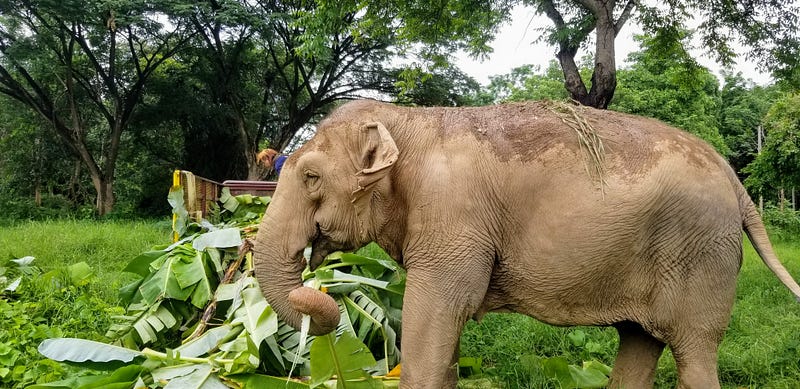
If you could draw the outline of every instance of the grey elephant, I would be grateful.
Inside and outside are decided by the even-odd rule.
[[[340,314],[332,297],[301,285],[301,274],[307,263],[301,254],[310,242],[312,269],[331,251],[354,249],[374,240],[408,270],[402,324],[402,388],[455,388],[459,337],[466,321],[492,311],[516,311],[554,325],[588,325],[615,326],[621,339],[609,386],[613,387],[652,387],[658,358],[668,344],[676,361],[680,388],[718,388],[717,350],[730,317],[742,255],[743,229],[765,263],[798,299],[800,288],[776,258],[756,208],[727,162],[704,141],[655,120],[609,111],[573,107],[565,103],[541,102],[470,108],[411,108],[364,100],[344,104],[322,121],[315,136],[288,159],[258,233],[255,248],[256,274],[264,294],[281,318],[298,328],[302,312],[311,315],[311,333],[324,334],[336,328]]]

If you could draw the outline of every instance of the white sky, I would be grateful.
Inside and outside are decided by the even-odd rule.
[[[456,63],[460,69],[484,85],[488,84],[490,76],[506,74],[513,68],[523,65],[530,64],[539,65],[542,69],[546,68],[550,60],[555,59],[555,48],[542,43],[533,44],[540,34],[534,29],[538,27],[547,27],[551,26],[551,21],[544,16],[535,16],[532,8],[519,5],[513,9],[512,20],[501,27],[494,41],[490,43],[494,50],[485,61],[475,60],[463,53],[459,53],[456,57]],[[625,59],[629,53],[637,50],[638,48],[632,37],[640,31],[634,21],[630,20],[623,28],[616,40],[616,59],[618,68],[626,66]],[[748,63],[742,55],[733,70],[741,72],[746,79],[750,79],[761,86],[772,82],[770,75],[759,72],[754,63]],[[707,50],[697,47],[689,51],[697,60],[719,77],[721,69],[708,54]],[[576,60],[587,53],[579,52],[576,56]]]

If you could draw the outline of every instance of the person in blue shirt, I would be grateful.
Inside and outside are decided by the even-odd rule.
[[[280,155],[279,155],[275,158],[273,163],[275,171],[276,171],[277,175],[280,175],[280,173],[285,162],[288,157],[288,155],[282,154]]]
[[[258,162],[267,168],[273,168],[277,176],[279,176],[283,166],[285,162],[289,155],[279,153],[273,149],[265,149],[258,153],[257,158]]]

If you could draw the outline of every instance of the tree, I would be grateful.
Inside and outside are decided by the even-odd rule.
[[[764,194],[766,189],[780,189],[800,186],[800,95],[795,94],[784,97],[775,102],[770,108],[763,121],[764,129],[766,133],[766,140],[761,153],[743,170],[751,175],[745,180],[745,185],[755,193]]]
[[[759,86],[743,78],[741,74],[723,73],[724,85],[720,91],[721,107],[719,115],[719,131],[730,151],[728,158],[735,171],[744,179],[743,169],[754,160],[757,154],[757,130],[762,125],[762,121],[770,107],[780,97],[780,93],[775,86],[765,87]]]
[[[56,196],[62,199],[62,203],[74,205],[82,204],[90,188],[82,185],[83,171],[79,160],[70,154],[62,143],[49,141],[52,136],[45,122],[32,111],[27,110],[23,104],[5,96],[0,96],[0,176],[2,180],[0,184],[0,199],[13,200],[26,199],[28,203],[40,206]]]
[[[388,49],[393,42],[392,15],[383,13],[372,3],[357,3],[353,2],[335,3],[323,1],[315,4],[304,2],[275,3],[267,1],[259,1],[262,11],[270,17],[265,31],[261,31],[270,70],[270,91],[282,91],[281,102],[276,104],[282,110],[274,110],[264,119],[265,135],[273,148],[281,150],[287,147],[296,133],[313,119],[321,116],[338,101],[355,98],[364,90],[378,90],[384,84],[382,67],[391,54]]]
[[[87,169],[96,192],[95,206],[99,215],[112,211],[115,201],[113,183],[122,134],[128,127],[151,74],[189,39],[180,23],[164,26],[158,19],[165,17],[159,3],[137,2],[66,1],[60,2],[16,0],[4,0],[0,5],[3,16],[0,23],[0,92],[21,102],[39,114],[74,155],[78,157]]]
[[[688,131],[706,140],[725,156],[730,152],[719,131],[718,114],[721,102],[718,95],[719,83],[716,77],[706,68],[701,66],[688,54],[683,43],[689,39],[688,32],[684,31],[681,39],[670,38],[666,39],[662,35],[639,37],[642,47],[641,51],[631,53],[629,60],[633,65],[629,69],[619,70],[619,83],[618,92],[609,109],[657,118]]]
[[[388,82],[383,91],[397,97],[395,103],[406,105],[427,106],[474,106],[488,104],[492,102],[484,97],[481,93],[481,86],[476,80],[454,67],[434,68],[431,73],[417,73],[418,78],[414,80],[414,88],[405,89],[397,83]],[[391,69],[385,77],[387,81],[401,79],[400,75],[405,69]]]
[[[642,26],[646,34],[654,35],[660,32],[665,38],[681,39],[680,33],[695,18],[701,20],[697,30],[704,46],[724,65],[730,64],[737,58],[731,44],[738,42],[750,48],[747,59],[760,61],[763,69],[772,71],[776,76],[786,79],[797,79],[800,44],[800,21],[796,16],[800,11],[800,7],[795,1],[779,0],[759,2],[748,1],[744,2],[693,0],[689,1],[669,0],[652,6],[637,0],[616,1],[612,0],[525,0],[521,3],[533,6],[537,13],[546,15],[554,24],[548,28],[542,38],[557,48],[556,55],[564,74],[564,85],[574,100],[593,107],[606,108],[611,103],[616,87],[615,38],[629,20],[635,20]],[[574,59],[579,48],[588,45],[594,30],[594,62],[589,89],[581,76]],[[677,34],[663,34],[671,31]]]
[[[225,0],[201,1],[180,13],[180,17],[195,28],[197,38],[190,50],[183,51],[178,58],[185,67],[177,70],[192,80],[190,95],[204,110],[200,112],[174,99],[160,102],[175,105],[186,134],[201,134],[215,139],[218,166],[210,178],[262,178],[265,172],[256,164],[255,155],[265,145],[278,150],[286,149],[297,132],[324,114],[336,101],[355,98],[364,90],[381,90],[386,83],[383,63],[389,55],[388,47],[393,41],[390,16],[383,16],[379,21],[366,4],[345,4],[341,6],[324,2],[288,2]],[[197,148],[196,142],[185,142],[187,148]],[[187,84],[180,84],[177,89],[186,90]],[[161,89],[165,93],[175,95],[168,89]]]
[[[561,65],[564,77],[564,85],[574,99],[582,104],[599,108],[606,108],[612,100],[616,84],[615,38],[631,16],[638,2],[634,0],[622,1],[569,1],[535,0],[530,2],[540,14],[545,14],[553,23],[555,28],[548,32],[546,40],[557,47],[556,57]],[[591,79],[591,86],[588,91],[574,59],[578,51],[585,43],[592,31],[595,31],[594,68]]]
[[[526,65],[512,69],[509,74],[492,76],[486,90],[492,102],[497,103],[507,101],[517,101],[546,99],[563,100],[569,97],[563,86],[563,78],[560,73],[559,66],[555,61],[551,61],[547,69],[543,73],[538,66]]]

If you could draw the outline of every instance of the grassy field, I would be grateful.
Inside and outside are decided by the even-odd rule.
[[[0,363],[0,387],[24,387],[19,383],[45,379],[52,380],[70,375],[69,370],[49,361],[37,361],[35,347],[44,337],[73,336],[102,340],[111,314],[119,313],[117,291],[129,279],[119,271],[134,257],[154,245],[169,242],[169,225],[165,222],[131,222],[54,221],[24,223],[0,229],[0,260],[34,255],[36,264],[47,272],[85,260],[96,272],[93,281],[81,288],[56,288],[40,285],[28,285],[26,292],[33,301],[0,316],[0,327],[9,332],[0,335],[0,342],[11,342],[11,348],[19,348],[16,373],[12,362],[4,380],[2,363]],[[737,292],[737,299],[730,327],[720,350],[720,376],[725,388],[800,388],[800,307],[748,246]],[[525,316],[510,314],[489,314],[481,323],[470,322],[464,332],[461,343],[461,356],[482,358],[483,376],[461,381],[460,387],[544,388],[560,386],[546,378],[538,361],[542,358],[562,356],[571,364],[580,365],[582,361],[595,360],[611,365],[617,346],[616,331],[608,328],[561,328],[545,325]],[[800,241],[775,244],[778,255],[796,278],[800,278]],[[673,360],[667,351],[660,361],[656,387],[674,387],[676,374]],[[25,341],[14,334],[35,334]],[[0,344],[0,362],[3,362],[3,348]]]
[[[96,278],[89,286],[89,292],[114,304],[118,290],[128,280],[121,271],[135,256],[157,244],[170,243],[170,222],[139,221],[133,222],[119,221],[61,220],[23,223],[15,226],[0,228],[0,259],[32,256],[36,258],[34,264],[46,271],[61,268],[83,261],[87,263],[94,269]]]

